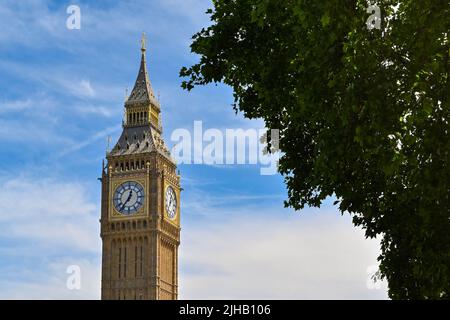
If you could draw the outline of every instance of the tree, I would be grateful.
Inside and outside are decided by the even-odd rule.
[[[268,128],[280,128],[280,148],[283,153],[278,170],[284,175],[288,191],[287,205],[299,210],[308,205],[319,207],[325,198],[335,195],[340,212],[352,214],[354,225],[364,228],[367,237],[381,236],[381,247],[379,276],[388,280],[390,297],[394,299],[450,299],[450,141],[449,136],[450,2],[431,0],[378,0],[381,17],[381,29],[367,27],[376,11],[368,10],[369,4],[362,0],[213,0],[214,9],[207,10],[213,24],[194,35],[191,51],[200,55],[200,62],[188,68],[183,67],[179,75],[185,78],[181,86],[189,91],[198,85],[220,82],[230,85],[234,91],[234,108],[249,118],[263,118]]]

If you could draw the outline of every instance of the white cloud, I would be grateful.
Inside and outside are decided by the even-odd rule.
[[[112,42],[126,38],[131,35],[138,35],[145,30],[156,37],[159,42],[166,41],[173,44],[175,38],[178,45],[187,46],[190,41],[190,37],[181,36],[181,32],[189,28],[196,30],[209,21],[208,17],[203,14],[211,4],[208,0],[170,1],[154,3],[144,0],[119,2],[107,8],[98,8],[94,6],[80,4],[81,14],[81,30],[74,31],[66,29],[66,20],[69,16],[65,10],[70,3],[64,5],[58,10],[49,10],[49,0],[37,1],[27,0],[21,1],[3,0],[0,6],[0,43],[11,45],[18,44],[33,48],[46,47],[49,43],[70,52],[76,52],[89,50],[91,46],[85,45],[93,41]],[[150,15],[152,23],[148,23]]]
[[[68,82],[67,85],[69,89],[74,95],[79,96],[83,96],[92,97],[96,94],[95,93],[94,89],[93,89],[89,80],[82,80],[76,83]]]
[[[86,186],[80,183],[64,182],[60,179],[52,178],[37,179],[32,176],[11,178],[1,175],[2,191],[0,195],[0,228],[2,232],[0,238],[2,245],[0,252],[2,263],[0,267],[0,299],[98,299],[100,295],[100,257],[101,243],[99,235],[99,206],[90,200]],[[66,273],[68,265],[79,265],[81,270],[81,290],[69,290],[66,285],[67,279],[70,275]]]
[[[206,216],[195,216],[193,209],[197,207],[186,202],[183,219],[182,242],[179,261],[180,271],[180,299],[372,299],[387,298],[385,286],[378,290],[369,290],[367,269],[376,264],[379,246],[377,241],[364,239],[363,232],[353,227],[349,218],[323,210],[307,210],[298,216],[289,210],[266,207],[237,206],[232,195],[229,205],[211,206]],[[29,263],[17,263],[10,267],[0,266],[0,298],[49,299],[99,299],[100,269],[99,207],[89,200],[86,187],[78,183],[70,183],[48,178],[40,180],[20,177],[11,179],[1,177],[3,191],[0,195],[0,227],[3,231],[1,238],[11,245],[0,249],[2,260],[7,261],[18,256]],[[70,265],[80,265],[82,273],[82,290],[68,290],[66,268]]]
[[[28,121],[12,121],[0,119],[0,141],[27,143],[27,144],[34,143],[33,145],[25,145],[25,147],[36,146],[42,147],[47,144],[51,144],[56,145],[58,149],[61,146],[73,143],[73,140],[66,136],[57,132],[49,125],[50,121],[47,123],[47,127]]]
[[[31,108],[33,105],[31,99],[27,98],[28,99],[18,100],[8,101],[4,101],[0,103],[0,112],[17,111],[22,111]]]
[[[83,259],[65,258],[50,262],[44,270],[38,271],[32,268],[24,272],[27,277],[23,281],[17,280],[17,269],[11,270],[11,274],[5,274],[10,276],[0,280],[0,285],[2,289],[0,292],[0,299],[25,299],[29,300],[36,299],[73,300],[71,299],[100,299],[100,261]],[[80,289],[69,289],[67,285],[67,281],[71,274],[67,273],[67,268],[72,265],[80,266]]]
[[[57,105],[56,101],[52,98],[43,93],[36,94],[29,94],[21,99],[5,99],[0,102],[0,114],[11,115],[15,115],[18,120],[23,120],[23,116],[28,115],[44,118],[47,122],[48,121],[54,122],[54,118],[50,115],[54,112]],[[17,117],[18,113],[20,111],[21,118]]]
[[[110,107],[103,106],[87,105],[80,105],[76,107],[76,111],[80,113],[80,114],[89,115],[96,115],[106,117],[111,117],[111,116],[119,114],[122,110],[116,106]]]
[[[120,126],[113,126],[99,131],[95,133],[86,139],[80,142],[74,143],[70,145],[61,151],[58,155],[58,157],[61,157],[73,152],[77,151],[97,141],[102,138],[104,138],[111,134],[119,131],[120,130]],[[114,145],[110,145],[111,149]],[[106,147],[106,142],[105,145]]]
[[[0,226],[3,231],[2,238],[16,240],[32,240],[35,245],[49,246],[55,249],[69,248],[73,250],[79,250],[94,253],[99,252],[100,240],[98,235],[99,225],[99,206],[90,202],[84,186],[78,183],[63,182],[53,179],[41,179],[20,177],[7,180],[3,176],[0,180],[3,186],[0,195]]]
[[[87,99],[92,101],[115,102],[123,100],[123,88],[104,81],[94,87],[87,72],[80,71],[77,65],[68,65],[48,66],[31,63],[27,64],[16,62],[9,60],[4,60],[0,62],[0,70],[6,74],[28,81],[33,81],[37,88],[41,90],[45,90],[46,94],[53,94],[56,92],[67,94],[69,98]]]
[[[205,221],[183,226],[180,256],[181,275],[180,280],[181,299],[387,299],[385,283],[379,290],[369,290],[366,283],[370,277],[366,268],[377,264],[376,259],[379,253],[379,243],[374,240],[365,240],[363,232],[354,228],[348,218],[322,212],[310,217],[311,212],[306,212],[301,215],[287,216],[287,212],[280,209],[277,217],[260,212],[252,214],[246,213],[242,216],[236,211],[228,220],[210,218]]]

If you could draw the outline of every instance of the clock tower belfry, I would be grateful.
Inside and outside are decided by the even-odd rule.
[[[180,241],[180,177],[176,172],[176,166],[162,137],[161,111],[159,102],[154,95],[147,72],[145,39],[143,35],[141,51],[141,61],[138,75],[133,89],[125,102],[124,118],[122,122],[123,130],[116,144],[106,155],[107,163],[102,166],[102,191],[101,210],[102,268],[101,299],[161,299],[166,300],[177,299],[178,291],[178,248]]]

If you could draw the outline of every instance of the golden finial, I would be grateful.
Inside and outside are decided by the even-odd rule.
[[[145,51],[146,49],[146,37],[145,32],[142,33],[141,42],[141,51]]]

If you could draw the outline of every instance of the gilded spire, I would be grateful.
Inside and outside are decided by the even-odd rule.
[[[127,105],[140,104],[145,104],[149,103],[159,108],[159,105],[153,92],[149,78],[147,70],[146,61],[146,37],[144,32],[141,39],[141,59],[140,68],[133,88],[130,95],[127,100],[125,104]]]
[[[146,51],[146,37],[145,32],[142,33],[141,42],[141,51],[144,52]]]

